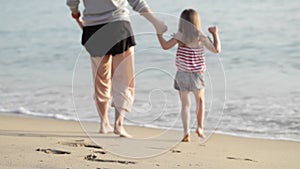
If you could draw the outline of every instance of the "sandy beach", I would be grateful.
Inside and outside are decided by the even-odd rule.
[[[0,147],[1,151],[0,156],[0,168],[56,168],[74,169],[72,168],[117,169],[129,168],[138,169],[162,168],[164,169],[173,168],[228,169],[248,169],[285,169],[283,168],[295,169],[300,168],[299,160],[300,142],[254,139],[244,138],[215,134],[204,144],[200,144],[198,139],[192,134],[192,141],[188,143],[181,143],[161,154],[148,158],[126,158],[113,154],[100,145],[93,142],[86,134],[83,130],[79,122],[48,119],[42,118],[34,118],[15,116],[1,115],[0,118],[1,123],[0,128]],[[161,132],[157,129],[151,129],[140,127],[127,126],[127,130],[135,137],[142,136],[152,133]],[[116,140],[113,144],[121,143],[123,138],[118,137],[112,134],[108,134],[111,139]],[[131,152],[138,152],[140,149],[132,149]],[[101,139],[106,137],[99,134]],[[96,135],[98,128],[94,128]]]

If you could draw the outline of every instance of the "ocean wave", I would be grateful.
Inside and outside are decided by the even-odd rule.
[[[239,133],[225,131],[217,130],[213,133],[219,134],[232,136],[239,137],[254,139],[258,139],[275,140],[280,140],[287,141],[300,142],[300,140],[295,138],[289,138],[282,136],[271,136],[259,135],[255,135],[255,136],[252,134],[247,132]]]
[[[56,119],[63,120],[71,120],[78,121],[77,117],[68,116],[61,114],[55,114],[51,113],[47,114],[46,113],[34,112],[27,109],[23,107],[19,107],[19,108],[10,109],[0,108],[0,114],[1,112],[4,113],[19,115],[22,115],[36,117],[40,117]]]

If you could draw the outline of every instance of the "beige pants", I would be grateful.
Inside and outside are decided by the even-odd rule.
[[[126,112],[130,111],[133,103],[134,97],[134,53],[133,46],[126,51],[121,54],[115,55],[117,56],[108,55],[101,57],[91,57],[92,67],[94,80],[95,94],[95,98],[99,102],[108,102],[111,98],[113,99],[112,104],[115,108],[126,111]]]

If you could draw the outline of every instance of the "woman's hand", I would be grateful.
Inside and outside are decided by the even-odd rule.
[[[166,32],[168,28],[167,27],[162,21],[158,20],[157,19],[157,23],[154,24],[157,34],[161,35],[162,34]]]
[[[71,14],[73,18],[77,20],[78,19],[79,19],[81,15],[80,12],[72,12]]]
[[[81,16],[80,12],[72,12],[71,14],[72,16],[76,21],[81,28],[83,28],[83,24],[84,26],[83,21],[80,17]]]
[[[145,10],[140,14],[142,15],[149,21],[152,23],[155,28],[157,34],[161,35],[162,34],[166,32],[167,30],[167,26],[161,21],[155,17],[150,8],[149,8]]]

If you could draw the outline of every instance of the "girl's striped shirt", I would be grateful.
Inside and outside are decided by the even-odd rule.
[[[183,46],[178,46],[176,57],[176,66],[179,71],[188,72],[198,72],[203,73],[206,71],[205,58],[205,54],[204,47],[196,48],[191,48]]]

